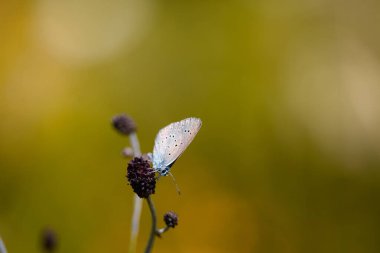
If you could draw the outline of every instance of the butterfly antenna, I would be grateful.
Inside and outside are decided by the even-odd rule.
[[[168,174],[170,175],[173,181],[173,182],[175,185],[178,195],[180,195],[181,192],[180,191],[178,184],[177,184],[175,179],[173,175],[171,175],[173,174],[169,172]]]

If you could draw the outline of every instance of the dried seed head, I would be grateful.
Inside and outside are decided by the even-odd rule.
[[[164,221],[167,226],[173,228],[177,225],[178,225],[178,217],[176,213],[172,211],[167,212],[164,216]]]
[[[141,198],[146,198],[150,195],[155,193],[155,187],[156,183],[155,174],[154,170],[150,166],[149,162],[141,157],[136,157],[130,161],[128,165],[127,172],[127,176],[129,183],[132,187],[135,193]]]
[[[124,114],[120,114],[122,115],[117,115],[113,117],[112,122],[112,124],[117,131],[122,134],[127,135],[128,135],[136,131],[137,128],[135,123],[132,118]]]

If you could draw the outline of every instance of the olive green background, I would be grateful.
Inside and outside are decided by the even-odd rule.
[[[179,226],[156,241],[154,252],[379,252],[380,248],[380,49],[379,16],[380,5],[378,1],[299,1],[137,1],[125,0],[99,1],[82,0],[57,1],[53,0],[21,1],[0,1],[0,234],[10,252],[42,252],[39,246],[41,230],[46,227],[54,228],[59,238],[58,252],[127,252],[133,195],[125,177],[127,160],[121,157],[121,150],[129,144],[128,139],[113,131],[110,122],[113,115],[124,112],[135,118],[143,152],[151,152],[157,131],[169,123],[191,116],[200,117],[204,123],[197,137],[172,169],[183,194],[179,197],[169,177],[160,180],[153,198],[160,218],[168,209],[179,213]],[[149,234],[150,216],[144,204],[137,252],[142,252]]]

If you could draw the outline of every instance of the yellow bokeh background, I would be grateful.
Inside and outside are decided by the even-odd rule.
[[[159,225],[163,227],[162,214],[171,209],[179,214],[179,226],[156,241],[153,252],[380,252],[380,216],[380,33],[378,29],[380,3],[372,0],[358,1],[241,1],[67,0],[37,0],[33,1],[0,1],[0,235],[10,252],[40,252],[41,231],[48,226],[58,234],[58,252],[128,252],[133,195],[125,177],[127,162],[121,155],[121,150],[130,144],[127,138],[118,134],[111,128],[110,120],[116,114],[125,112],[135,119],[143,153],[151,152],[155,136],[159,129],[172,122],[191,116],[200,117],[204,123],[197,137],[172,169],[182,193],[179,197],[170,178],[161,178],[153,197],[159,217]],[[137,252],[143,252],[150,228],[150,214],[144,204]]]

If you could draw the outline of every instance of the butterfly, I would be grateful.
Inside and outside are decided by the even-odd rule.
[[[154,147],[152,157],[153,169],[157,171],[161,176],[165,176],[169,174],[170,169],[178,158],[183,153],[193,140],[200,129],[202,122],[199,118],[190,117],[192,118],[187,118],[178,122],[174,122],[163,128],[159,131],[155,139]]]

